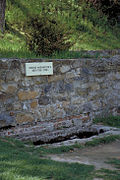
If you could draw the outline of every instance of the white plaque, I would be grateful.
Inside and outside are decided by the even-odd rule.
[[[25,66],[26,72],[26,76],[32,76],[47,75],[53,75],[53,62],[39,62],[41,63],[36,62],[38,63],[34,62],[32,63],[26,63]]]

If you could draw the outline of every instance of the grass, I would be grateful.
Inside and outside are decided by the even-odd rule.
[[[93,141],[86,142],[85,146],[87,147],[92,146],[96,146],[100,144],[107,144],[113,142],[117,140],[120,140],[120,135],[110,135],[102,138],[96,139],[91,140]]]
[[[25,37],[21,36],[20,37],[10,32],[6,32],[4,36],[5,37],[0,38],[0,58],[32,58],[30,59],[38,58],[57,59],[68,59],[87,58],[101,58],[100,53],[96,52],[96,54],[94,55],[90,55],[85,52],[85,50],[94,50],[113,49],[120,48],[119,39],[114,40],[114,36],[113,38],[111,34],[111,37],[112,41],[115,41],[110,43],[109,38],[108,41],[103,36],[103,39],[100,41],[103,41],[102,44],[105,46],[105,42],[108,44],[106,48],[101,46],[98,42],[96,39],[93,43],[93,39],[95,38],[91,37],[87,38],[87,36],[84,36],[84,33],[82,34],[83,38],[83,40],[81,40],[75,44],[71,49],[70,51],[57,52],[55,53],[51,56],[46,56],[46,57],[42,55],[38,56],[33,52],[29,51],[26,45]],[[110,48],[109,43],[112,45],[115,45],[115,47],[111,47]],[[119,44],[116,46],[117,42]],[[100,42],[99,40],[99,43],[102,43]],[[100,45],[101,47],[100,49]],[[90,46],[92,47],[89,47]]]
[[[97,124],[101,124],[114,127],[120,128],[120,116],[116,116],[110,115],[109,116],[103,117],[98,117],[93,120],[93,123]]]
[[[111,160],[110,158],[108,162],[107,160],[107,163],[115,165],[113,166],[119,169],[120,169],[120,158],[118,159],[112,158]]]
[[[112,180],[119,180],[120,178],[120,159],[119,159],[113,158],[115,159],[109,159],[106,163],[110,164],[118,170],[113,170],[105,169],[103,168],[97,171],[96,171],[95,175],[96,173],[96,177],[100,178],[104,178],[104,180],[109,180],[107,179]]]
[[[59,162],[51,161],[53,160],[41,159],[40,157],[40,153],[36,154],[30,153],[29,148],[25,147],[23,143],[12,139],[0,138],[0,180],[43,180],[47,179],[62,180],[79,180],[79,179],[83,180],[88,179],[92,179],[92,175],[91,174],[94,170],[93,166],[84,165],[76,163],[71,164]]]
[[[120,173],[116,170],[117,171],[112,171],[104,169],[97,171],[94,170],[94,166],[75,163],[72,163],[58,162],[47,159],[45,159],[45,155],[51,153],[58,153],[72,151],[76,148],[87,148],[91,146],[96,146],[94,145],[109,143],[116,140],[116,139],[120,139],[120,136],[108,136],[110,137],[106,137],[99,139],[94,140],[83,145],[76,144],[73,146],[54,148],[43,147],[37,148],[31,145],[30,146],[26,146],[23,142],[10,138],[0,138],[0,180],[49,180],[47,179],[54,180],[92,180],[94,176],[95,177],[104,177],[105,179],[118,180],[120,177]],[[116,159],[112,159],[107,162],[113,164],[118,168],[120,168],[120,160]]]
[[[23,35],[18,36],[14,34],[10,34],[9,32],[6,32],[3,39],[2,35],[1,34],[0,47],[0,58],[45,58],[58,59],[56,58],[62,59],[69,58],[71,59],[78,58],[82,57],[81,58],[99,57],[99,53],[95,53],[97,54],[95,56],[91,56],[85,53],[83,50],[79,51],[69,51],[57,52],[53,54],[53,55],[49,57],[42,56],[35,56],[37,55],[27,49],[25,38],[26,37],[22,36]]]
[[[83,57],[85,58],[96,57],[96,59],[99,55],[97,52],[95,56],[91,56],[87,54],[83,51],[69,51],[57,52],[55,53],[51,56],[45,56],[47,57],[40,55],[42,56],[35,56],[37,55],[27,49],[25,38],[23,35],[18,36],[14,34],[12,34],[8,32],[6,32],[3,38],[1,34],[0,45],[0,58],[45,58],[58,59],[56,58],[62,59],[69,58],[71,59]]]
[[[103,178],[105,180],[119,180],[120,178],[120,174],[119,170],[114,170],[104,169],[103,167],[103,169],[96,171],[95,176],[98,178]]]
[[[16,0],[11,0],[7,1],[6,14],[6,30],[4,35],[0,35],[0,58],[33,58],[31,59],[38,58],[49,58],[58,59],[71,58],[92,57],[92,56],[85,54],[82,50],[102,50],[109,49],[111,50],[120,48],[120,25],[116,25],[113,27],[109,25],[105,16],[101,15],[92,8],[87,8],[85,3],[78,6],[73,0],[71,5],[68,1],[61,4],[61,2],[55,0],[51,1],[46,0],[42,1],[36,0],[37,1],[31,0],[32,1],[24,0],[25,1],[20,0],[19,2]],[[26,40],[24,31],[24,27],[25,23],[29,16],[33,16],[37,14],[43,13],[43,6],[48,13],[49,17],[53,17],[60,20],[60,22],[67,23],[68,29],[72,29],[73,33],[71,40],[76,42],[69,51],[65,51],[58,53],[56,53],[50,57],[46,57],[41,55],[37,56],[32,52],[29,51],[26,45]],[[56,14],[53,12],[56,10],[56,6],[58,10]],[[97,53],[94,57],[98,58],[99,56]],[[62,13],[60,8],[62,4]]]

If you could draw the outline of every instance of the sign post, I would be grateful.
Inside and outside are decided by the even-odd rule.
[[[53,75],[53,62],[43,62],[37,63],[39,62],[34,62],[32,63],[27,63],[25,64],[26,76],[32,76],[47,75]]]

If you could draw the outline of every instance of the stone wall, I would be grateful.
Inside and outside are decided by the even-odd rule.
[[[1,59],[0,62],[0,135],[12,136],[23,140],[42,141],[50,141],[54,139],[72,135],[81,131],[86,127],[90,126],[94,116],[112,113],[115,114],[120,114],[120,56],[117,55],[110,58],[88,59],[60,60],[52,60],[38,59],[34,60],[22,59]],[[54,74],[50,76],[43,76],[25,77],[25,63],[34,62],[49,62],[47,61],[53,62],[53,66]]]

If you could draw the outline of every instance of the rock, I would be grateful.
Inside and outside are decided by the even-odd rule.
[[[34,121],[34,119],[32,115],[33,114],[29,114],[19,113],[18,115],[17,113],[16,120],[17,124],[19,124],[30,123]]]
[[[20,69],[20,61],[18,60],[13,60],[11,63],[10,68],[11,70]]]
[[[37,107],[38,105],[38,104],[37,100],[35,100],[30,103],[30,107],[33,109]]]
[[[38,101],[39,105],[47,105],[51,103],[51,101],[50,97],[46,96],[40,96]]]
[[[9,115],[10,114],[2,113],[0,115],[0,128],[12,125],[15,125],[15,118],[14,117]]]
[[[21,76],[20,71],[16,70],[10,70],[12,71],[8,71],[6,74],[6,82],[12,81],[17,82],[21,79]]]
[[[19,100],[23,100],[21,101],[33,99],[37,97],[38,96],[38,92],[34,91],[20,91],[19,90],[18,95]]]
[[[70,66],[66,65],[64,65],[60,67],[60,69],[61,73],[65,73],[69,71],[70,70]]]

